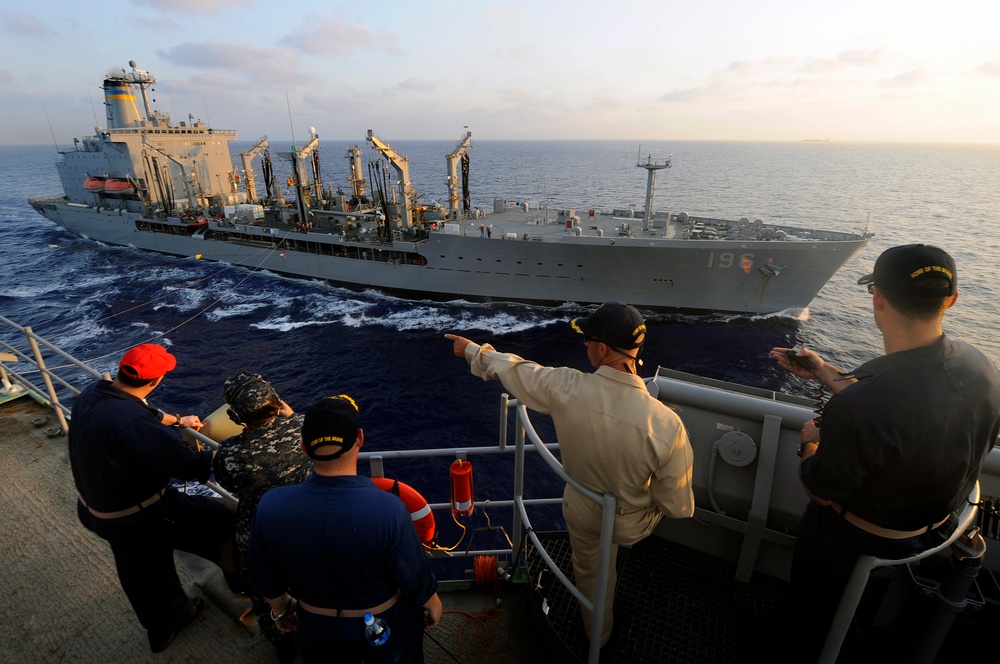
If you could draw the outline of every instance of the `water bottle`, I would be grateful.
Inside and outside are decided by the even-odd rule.
[[[365,636],[370,645],[376,647],[384,645],[390,636],[390,629],[385,620],[380,617],[373,617],[371,613],[366,613],[363,618],[365,625]]]

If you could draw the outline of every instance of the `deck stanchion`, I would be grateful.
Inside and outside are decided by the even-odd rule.
[[[516,421],[515,444],[514,494],[515,507],[513,511],[512,530],[512,548],[515,553],[521,551],[522,527],[521,510],[517,507],[517,503],[523,500],[523,481],[525,461],[525,430],[518,419]],[[515,566],[520,561],[514,561]]]
[[[51,378],[47,369],[39,347],[30,326],[26,326],[24,330],[35,357],[36,364],[40,372],[46,387],[50,400],[55,406],[53,409],[59,421],[61,429],[64,434],[68,432],[69,426],[62,411],[58,406],[59,402]]]
[[[507,393],[502,393],[500,398],[499,427],[499,444],[498,446],[501,451],[506,451],[507,447],[507,424],[509,404],[509,398]]]
[[[594,594],[591,625],[590,650],[588,657],[588,664],[598,664],[599,660],[604,619],[605,608],[608,601],[608,591],[607,587],[610,573],[612,543],[617,505],[617,501],[614,495],[610,493],[604,493],[602,499],[602,520],[596,583]]]

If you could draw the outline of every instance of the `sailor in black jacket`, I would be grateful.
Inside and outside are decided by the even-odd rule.
[[[180,427],[201,428],[198,416],[165,415],[147,403],[145,398],[161,383],[164,375],[176,366],[176,359],[161,346],[144,343],[124,354],[115,381],[102,380],[86,388],[74,402],[69,438],[70,461],[78,494],[78,516],[84,526],[110,543],[122,587],[143,627],[147,630],[151,650],[158,653],[169,645],[178,631],[198,614],[202,600],[189,600],[174,569],[174,549],[188,551],[218,564],[232,551],[233,513],[220,500],[181,493],[169,484],[171,479],[206,481],[211,471],[213,451],[194,451],[183,442]]]

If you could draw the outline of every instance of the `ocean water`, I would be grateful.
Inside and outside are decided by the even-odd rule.
[[[125,348],[150,340],[170,346],[180,364],[152,399],[169,409],[206,415],[221,403],[223,379],[242,368],[259,372],[299,411],[326,394],[349,393],[359,401],[367,450],[486,445],[496,442],[498,385],[474,378],[441,335],[452,331],[544,363],[588,368],[582,341],[568,331],[566,320],[585,311],[571,305],[554,308],[501,304],[415,302],[228,266],[107,246],[71,236],[30,209],[28,197],[59,193],[55,147],[0,147],[0,313],[111,373]],[[874,231],[874,239],[831,280],[805,311],[751,317],[650,315],[645,359],[647,376],[659,365],[731,381],[800,394],[813,394],[812,388],[776,368],[766,354],[772,346],[802,344],[847,369],[882,353],[880,337],[871,318],[869,294],[855,283],[885,247],[921,241],[945,247],[958,261],[961,296],[946,318],[946,332],[975,344],[1000,366],[1000,207],[996,191],[1000,176],[1000,146],[791,143],[583,141],[575,142],[474,140],[470,175],[473,206],[491,210],[494,198],[522,201],[533,207],[607,209],[643,204],[646,172],[635,167],[637,158],[673,156],[673,168],[658,173],[654,208],[738,219],[744,216],[806,227]],[[405,141],[382,137],[410,159],[412,180],[425,201],[447,200],[445,156],[455,141]],[[385,472],[419,487],[432,502],[447,500],[447,461],[390,463]],[[506,498],[510,490],[507,460],[482,460],[477,470],[477,500]],[[357,142],[331,141],[322,143],[323,180],[347,188],[346,147]],[[3,327],[0,338],[21,348],[25,340]],[[539,492],[559,485],[538,482]],[[272,154],[285,146],[272,140]]]

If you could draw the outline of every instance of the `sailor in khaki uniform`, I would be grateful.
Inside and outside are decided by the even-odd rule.
[[[457,335],[444,335],[454,343],[454,353],[470,362],[472,373],[486,380],[500,379],[505,388],[530,409],[552,416],[560,446],[562,461],[569,475],[586,487],[598,493],[612,492],[618,499],[602,644],[609,639],[612,628],[612,603],[616,581],[615,564],[618,544],[632,544],[648,536],[664,515],[674,518],[692,517],[695,504],[691,485],[693,454],[684,426],[674,412],[650,395],[636,370],[646,330],[641,314],[633,307],[618,302],[605,303],[588,317],[571,320],[572,329],[584,336],[589,360],[596,370],[590,374],[566,367],[544,367],[511,354],[499,353],[488,344],[480,345]],[[596,579],[601,517],[601,507],[568,485],[564,489],[563,508],[573,552],[572,558],[575,580],[582,593],[593,600]],[[591,621],[590,612],[583,610],[584,623],[589,636]]]

